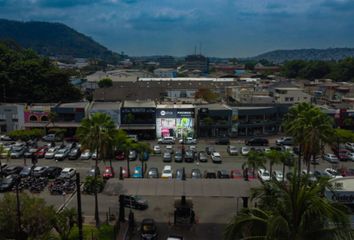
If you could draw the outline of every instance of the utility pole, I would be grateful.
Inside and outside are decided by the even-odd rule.
[[[77,198],[77,202],[78,220],[79,238],[79,240],[83,240],[83,235],[82,218],[81,200],[80,177],[80,173],[76,173],[76,180]]]

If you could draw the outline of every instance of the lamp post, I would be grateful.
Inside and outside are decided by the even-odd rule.
[[[76,173],[76,180],[77,198],[77,204],[78,220],[79,238],[79,240],[83,240],[83,235],[82,220],[82,216],[81,201],[81,197],[80,180],[80,173]]]

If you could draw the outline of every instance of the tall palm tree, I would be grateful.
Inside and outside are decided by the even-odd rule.
[[[253,150],[251,150],[247,156],[247,161],[242,165],[242,169],[249,168],[251,168],[253,172],[252,171],[254,177],[256,169],[263,168],[265,168],[265,161],[264,154]]]
[[[102,113],[93,113],[90,118],[86,118],[81,121],[81,124],[77,131],[77,136],[79,140],[83,147],[90,149],[91,152],[96,151],[97,155],[95,162],[96,170],[98,167],[98,160],[107,156],[112,148],[114,137],[116,130],[115,124],[109,115]],[[99,224],[98,201],[97,191],[94,192],[95,202],[95,216],[96,226],[100,225]],[[97,171],[95,171],[95,180],[97,180]]]
[[[281,155],[280,151],[278,151],[273,149],[271,150],[270,151],[265,153],[265,158],[268,160],[269,164],[269,171],[271,176],[272,176],[272,172],[273,166],[274,164],[278,164],[281,163]]]
[[[309,171],[311,159],[315,157],[321,150],[321,144],[330,142],[331,138],[334,133],[334,131],[331,119],[317,107],[307,103],[299,103],[290,109],[288,113],[285,118],[283,125],[286,133],[293,137],[296,143],[299,144],[299,150],[298,169],[297,173],[300,174],[301,172],[301,157],[303,157],[303,160]]]
[[[123,130],[120,129],[115,135],[114,139],[114,143],[115,149],[120,151],[124,152],[124,155],[127,161],[127,169],[128,177],[130,177],[130,162],[128,157],[129,153],[130,150],[135,149],[136,149],[136,145],[131,138],[128,137],[127,133]]]
[[[328,186],[327,180],[318,181],[313,184],[308,184],[307,176],[299,178],[295,170],[292,177],[287,184],[273,180],[262,185],[253,196],[260,202],[259,208],[244,209],[240,214],[234,217],[227,227],[225,233],[225,239],[283,239],[296,240],[319,239],[353,239],[350,225],[349,216],[346,207],[337,203],[331,202],[322,196],[323,189]],[[271,196],[272,201],[269,201]]]

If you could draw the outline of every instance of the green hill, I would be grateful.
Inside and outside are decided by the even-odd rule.
[[[337,61],[349,57],[354,57],[354,48],[330,48],[326,49],[308,49],[286,50],[278,50],[267,52],[250,59],[256,60],[260,60],[264,59],[274,63],[281,63],[286,61],[299,60],[305,60],[307,61],[312,60],[316,60],[329,61],[333,60]]]
[[[59,57],[64,56],[68,56],[76,58],[99,58],[106,61],[106,62],[113,63],[120,60],[120,55],[109,50],[105,47],[96,42],[91,38],[61,23],[35,22],[23,22],[0,19],[0,40],[12,40],[16,42],[24,48],[30,48],[42,55]]]

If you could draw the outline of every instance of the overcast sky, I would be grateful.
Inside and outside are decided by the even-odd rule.
[[[0,18],[25,21],[36,20],[64,23],[80,32],[90,36],[100,43],[112,50],[134,56],[149,55],[169,55],[182,56],[193,53],[196,45],[202,45],[202,53],[208,56],[231,57],[240,57],[253,56],[271,50],[282,49],[345,47],[354,47],[354,0],[173,0],[24,0],[0,0]]]

